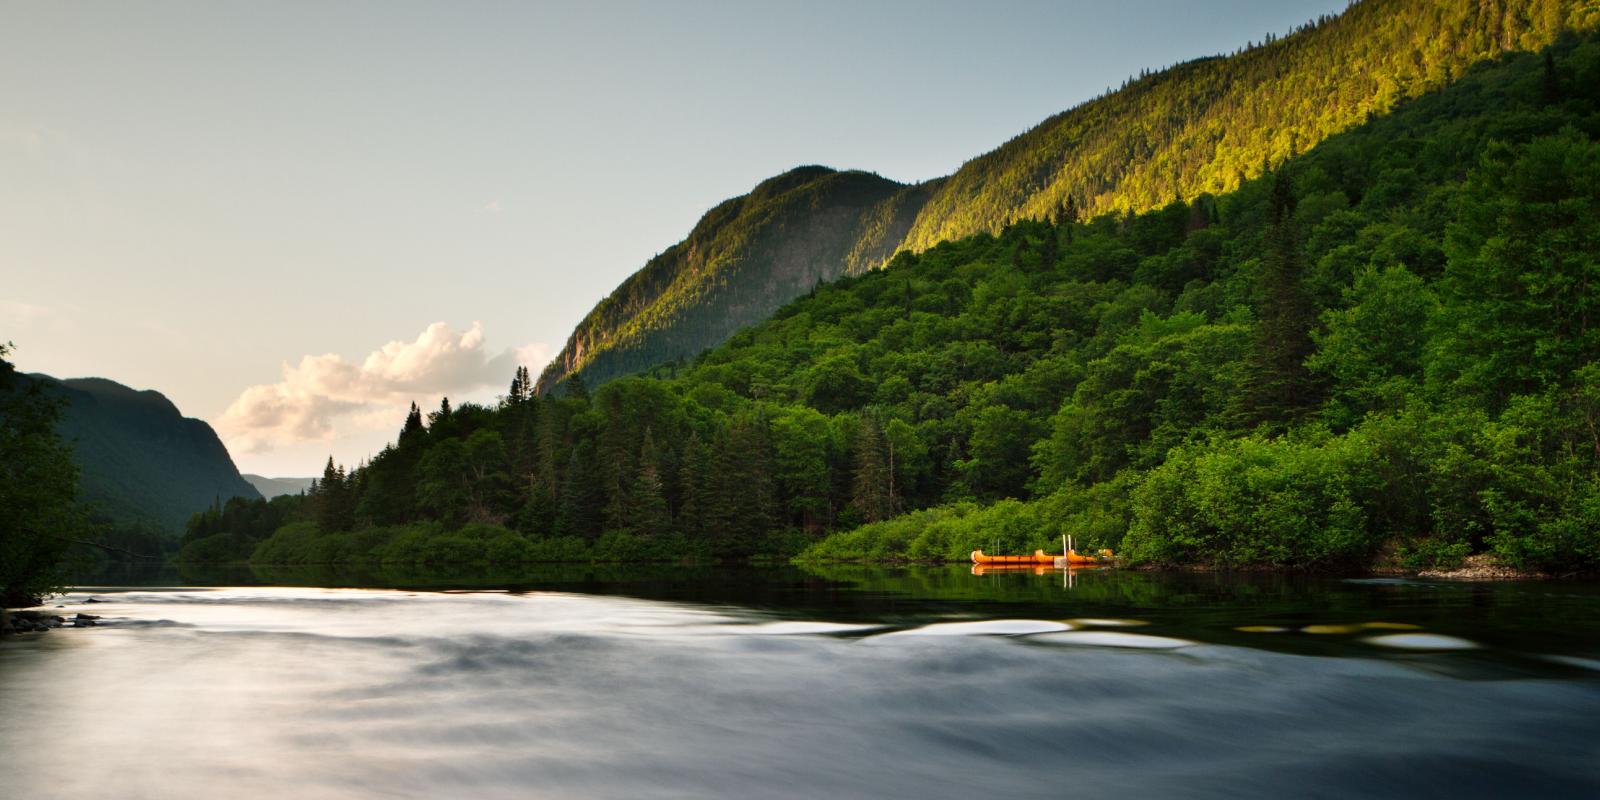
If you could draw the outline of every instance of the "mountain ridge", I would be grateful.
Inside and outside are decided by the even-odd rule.
[[[1124,86],[1056,114],[939,179],[901,186],[896,193],[857,213],[856,240],[836,263],[810,264],[808,273],[828,280],[881,267],[897,252],[921,252],[943,241],[1000,229],[1017,219],[1144,211],[1199,194],[1226,192],[1324,139],[1452,82],[1471,66],[1509,51],[1539,49],[1563,32],[1600,28],[1600,6],[1578,0],[1367,0],[1231,54],[1202,57],[1141,75]],[[781,279],[796,259],[786,252],[737,252],[717,271],[716,292],[677,294],[668,314],[657,301],[664,291],[641,305],[629,290],[641,281],[671,286],[683,264],[668,257],[703,232],[730,224],[728,206],[761,194],[764,187],[816,167],[801,167],[760,183],[750,194],[718,205],[705,215],[687,239],[654,259],[588,313],[537,383],[542,394],[576,371],[593,384],[693,356],[812,288]],[[702,297],[743,296],[736,315],[721,324],[694,326],[724,309],[716,303],[695,310]]]
[[[598,382],[679,358],[689,358],[771,313],[776,307],[822,282],[869,267],[889,255],[920,204],[917,189],[871,173],[810,165],[796,168],[759,183],[750,193],[726,200],[707,212],[684,240],[661,252],[598,304],[584,318],[540,378],[537,388],[544,393],[573,371],[581,369]]]

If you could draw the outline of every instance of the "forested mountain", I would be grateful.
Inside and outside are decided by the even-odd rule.
[[[1313,21],[1287,36],[1269,40],[1229,56],[1203,59],[1137,77],[1118,90],[1049,119],[993,151],[967,163],[939,185],[901,245],[916,253],[942,241],[998,228],[1018,218],[1053,216],[1069,201],[1089,216],[1112,211],[1145,211],[1185,197],[1226,192],[1338,132],[1390,112],[1409,100],[1448,85],[1472,65],[1510,51],[1538,51],[1566,30],[1591,30],[1600,24],[1600,7],[1584,0],[1364,0],[1338,15]]]
[[[233,497],[258,499],[262,496],[240,476],[226,449],[211,427],[201,420],[185,418],[167,398],[153,390],[138,391],[103,378],[59,379],[32,373],[25,378],[46,384],[51,395],[66,401],[56,430],[71,447],[80,472],[80,496],[92,505],[95,516],[118,527],[147,526],[164,533],[178,533],[196,510]]]
[[[962,558],[974,547],[1033,550],[1068,532],[1139,562],[1346,568],[1382,563],[1420,568],[1487,552],[1519,566],[1559,571],[1600,569],[1600,127],[1600,38],[1567,35],[1540,53],[1511,52],[1464,70],[1454,82],[1294,155],[1229,193],[1197,195],[1144,212],[1027,219],[895,258],[887,267],[820,287],[683,367],[532,398],[524,370],[499,406],[412,411],[394,445],[351,473],[332,464],[301,505],[255,508],[256,519],[299,520],[252,544],[257,561],[471,561],[789,554],[805,548],[809,558]]]
[[[720,204],[705,215],[686,239],[654,258],[587,314],[537,385],[544,392],[574,370],[581,369],[588,380],[598,382],[697,354],[741,328],[765,318],[777,307],[826,281],[882,263],[899,243],[926,194],[872,174],[812,166],[799,168],[761,183],[751,193]]]
[[[585,318],[538,384],[544,392],[577,368],[591,385],[698,353],[825,280],[879,267],[896,251],[919,252],[942,242],[982,232],[994,233],[1017,219],[1149,210],[1183,198],[1226,192],[1325,139],[1451,83],[1473,65],[1509,51],[1538,51],[1563,31],[1588,31],[1600,26],[1600,6],[1585,0],[1364,0],[1339,15],[1313,21],[1287,37],[1273,38],[1229,56],[1196,60],[1132,79],[1120,89],[1055,116],[942,179],[896,191],[880,178],[869,192],[809,192],[802,202],[767,203],[799,182],[828,174],[820,168],[797,169],[709,212],[688,240],[653,260]],[[787,235],[762,239],[758,231],[784,230]],[[803,207],[803,221],[786,220]]]

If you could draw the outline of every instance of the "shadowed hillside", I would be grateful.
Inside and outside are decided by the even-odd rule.
[[[168,399],[156,391],[138,391],[103,378],[60,379],[34,374],[26,377],[47,383],[66,402],[58,429],[62,439],[72,445],[75,459],[81,469],[80,486],[83,498],[94,505],[96,513],[119,525],[144,524],[172,533],[181,532],[186,521],[196,512],[233,497],[260,498],[259,492],[241,477],[225,447],[208,423],[184,416]]]

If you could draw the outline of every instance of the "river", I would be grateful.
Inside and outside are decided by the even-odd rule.
[[[101,625],[0,640],[0,794],[7,798],[686,797],[1521,797],[1600,796],[1600,592],[1592,583],[1462,583],[1087,571],[972,574],[968,567],[783,569],[552,567],[507,574],[321,571],[159,571],[97,575],[50,605],[102,616]]]

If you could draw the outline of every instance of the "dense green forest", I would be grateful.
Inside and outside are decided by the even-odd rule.
[[[815,279],[851,275],[880,267],[898,251],[920,252],[946,241],[1000,229],[1018,220],[1059,216],[1069,204],[1081,216],[1153,210],[1180,199],[1231,191],[1322,141],[1450,84],[1474,65],[1510,52],[1538,52],[1562,33],[1600,30],[1600,6],[1584,0],[1364,0],[1338,14],[1309,22],[1285,37],[1269,36],[1230,55],[1203,58],[1130,78],[1120,88],[1062,112],[965,164],[950,176],[905,188],[872,175],[803,168],[765,182],[748,196],[725,202],[707,213],[687,239],[647,264],[586,316],[540,381],[540,394],[577,369],[592,385],[700,352],[811,289]]]
[[[898,257],[885,269],[824,285],[691,362],[587,389],[579,376],[562,396],[535,396],[522,370],[499,405],[413,410],[393,446],[351,471],[332,464],[307,497],[235,502],[194,518],[184,555],[251,552],[256,562],[416,562],[784,556],[812,559],[962,559],[974,547],[1014,550],[1050,546],[1062,532],[1120,551],[1131,563],[1342,568],[1443,565],[1486,551],[1518,566],[1567,572],[1600,567],[1600,325],[1593,283],[1600,273],[1600,40],[1567,37],[1541,54],[1512,53],[1468,70],[1453,83],[1291,157],[1225,195],[1201,194],[1145,212],[1078,217],[1076,206]]]

